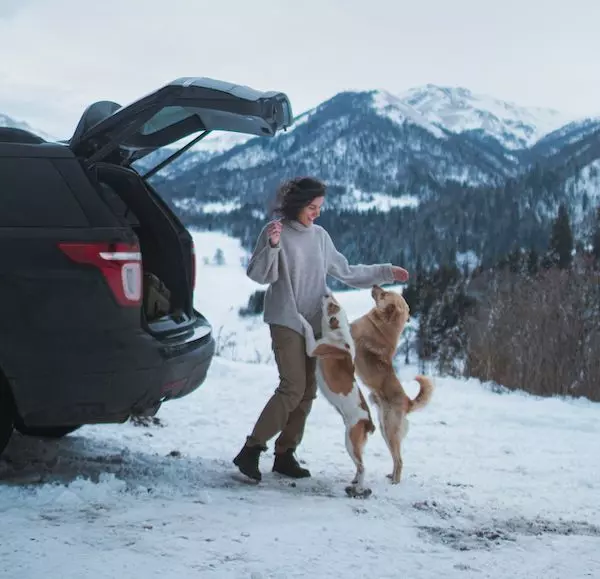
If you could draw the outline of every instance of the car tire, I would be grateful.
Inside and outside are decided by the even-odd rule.
[[[80,425],[46,427],[29,427],[17,420],[14,425],[14,427],[20,434],[28,436],[47,438],[53,438],[55,439],[60,438],[76,430],[82,426]]]
[[[14,406],[11,394],[6,385],[0,382],[0,455],[7,445],[12,435],[15,417]]]

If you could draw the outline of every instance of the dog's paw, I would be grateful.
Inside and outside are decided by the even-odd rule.
[[[352,485],[345,487],[345,491],[348,497],[353,498],[363,498],[363,499],[368,497],[372,494],[372,490],[369,488],[360,488]]]

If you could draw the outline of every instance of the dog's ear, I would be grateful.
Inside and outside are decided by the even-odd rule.
[[[322,343],[318,345],[313,352],[313,356],[319,358],[326,358],[343,359],[351,355],[350,354],[349,351],[344,350],[336,346]]]
[[[382,288],[377,285],[375,285],[372,287],[371,294],[372,298],[375,299],[377,298],[377,294],[378,295],[383,291]]]

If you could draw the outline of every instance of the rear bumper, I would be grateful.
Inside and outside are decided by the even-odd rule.
[[[205,382],[216,348],[216,343],[211,333],[204,328],[200,327],[183,336],[162,341],[158,347],[158,351],[163,360],[156,377],[153,381],[153,387],[146,390],[141,398],[137,401],[130,411],[135,414],[141,414],[152,408],[155,404],[186,396]]]
[[[159,340],[140,330],[125,336],[121,333],[113,336],[79,336],[79,341],[73,341],[73,336],[63,340],[58,349],[54,346],[36,360],[35,370],[19,377],[10,378],[18,411],[24,423],[30,426],[41,426],[124,422],[131,414],[154,414],[162,402],[188,395],[205,382],[216,348],[210,327],[200,319],[197,325],[181,335],[167,339]],[[37,347],[37,353],[44,351]]]

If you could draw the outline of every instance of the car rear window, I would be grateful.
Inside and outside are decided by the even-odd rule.
[[[41,158],[0,158],[0,227],[87,227],[88,222],[80,206],[60,174],[49,159]]]

